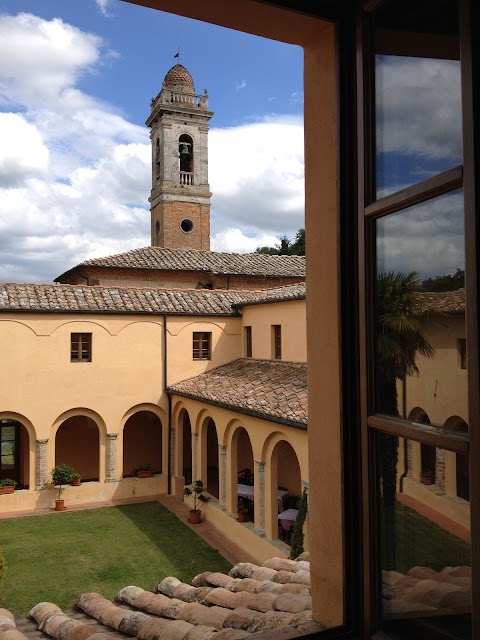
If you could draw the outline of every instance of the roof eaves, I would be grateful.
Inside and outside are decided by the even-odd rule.
[[[271,422],[293,427],[305,431],[309,430],[307,424],[289,420],[287,419],[259,412],[223,402],[205,398],[191,393],[178,391],[171,387],[167,387],[166,392],[170,395],[174,395],[199,401],[211,405],[245,415],[262,419]]]

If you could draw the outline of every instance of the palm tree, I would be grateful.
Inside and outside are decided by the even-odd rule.
[[[433,357],[435,352],[425,336],[425,323],[426,315],[417,295],[421,285],[419,276],[415,271],[408,274],[397,272],[378,274],[376,294],[376,348],[377,370],[376,380],[377,392],[377,411],[392,416],[398,416],[397,381],[419,373],[416,363],[416,356]],[[380,432],[380,474],[382,479],[385,537],[385,569],[390,570],[395,568],[395,529],[394,525],[398,451],[398,436]]]

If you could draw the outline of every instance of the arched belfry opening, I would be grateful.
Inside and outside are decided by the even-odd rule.
[[[194,151],[192,138],[186,134],[182,134],[179,139],[179,163],[180,169],[179,182],[183,185],[194,185],[193,176],[193,155]]]
[[[208,123],[213,114],[208,108],[208,93],[196,94],[192,77],[184,65],[176,64],[165,75],[160,93],[151,102],[151,113],[145,124],[151,128],[152,156],[151,226],[151,244],[156,247],[178,249],[210,250],[210,189],[208,181]]]

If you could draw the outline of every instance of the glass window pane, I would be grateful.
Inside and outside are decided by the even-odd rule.
[[[406,8],[403,3],[383,3],[384,9],[376,12],[375,99],[376,129],[376,197],[379,198],[417,183],[462,163],[462,128],[460,63],[458,57],[458,5],[453,1],[448,3],[449,13],[448,20],[438,22],[438,9],[433,2],[420,9],[421,2]]]
[[[405,463],[406,442],[392,435],[376,432],[379,503],[378,509],[381,555],[381,601],[382,627],[392,638],[405,639],[439,640],[445,638],[470,639],[471,578],[469,503],[464,501],[460,505],[454,496],[436,492],[433,486],[424,486],[413,480],[409,468]],[[455,483],[455,454],[432,448],[437,460],[437,470],[443,474],[444,485],[450,486]],[[422,453],[420,443],[412,442],[413,448],[414,468],[419,464]],[[465,459],[465,469],[469,465]]]
[[[418,423],[463,431],[468,431],[467,384],[468,371],[459,351],[459,342],[466,351],[464,269],[463,190],[457,190],[376,220],[376,280],[375,327],[376,374],[376,412],[403,417]]]

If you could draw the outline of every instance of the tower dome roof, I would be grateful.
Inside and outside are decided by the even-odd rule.
[[[176,64],[168,71],[164,79],[164,86],[169,89],[179,91],[186,93],[194,93],[195,91],[193,80],[188,70],[182,64]]]

